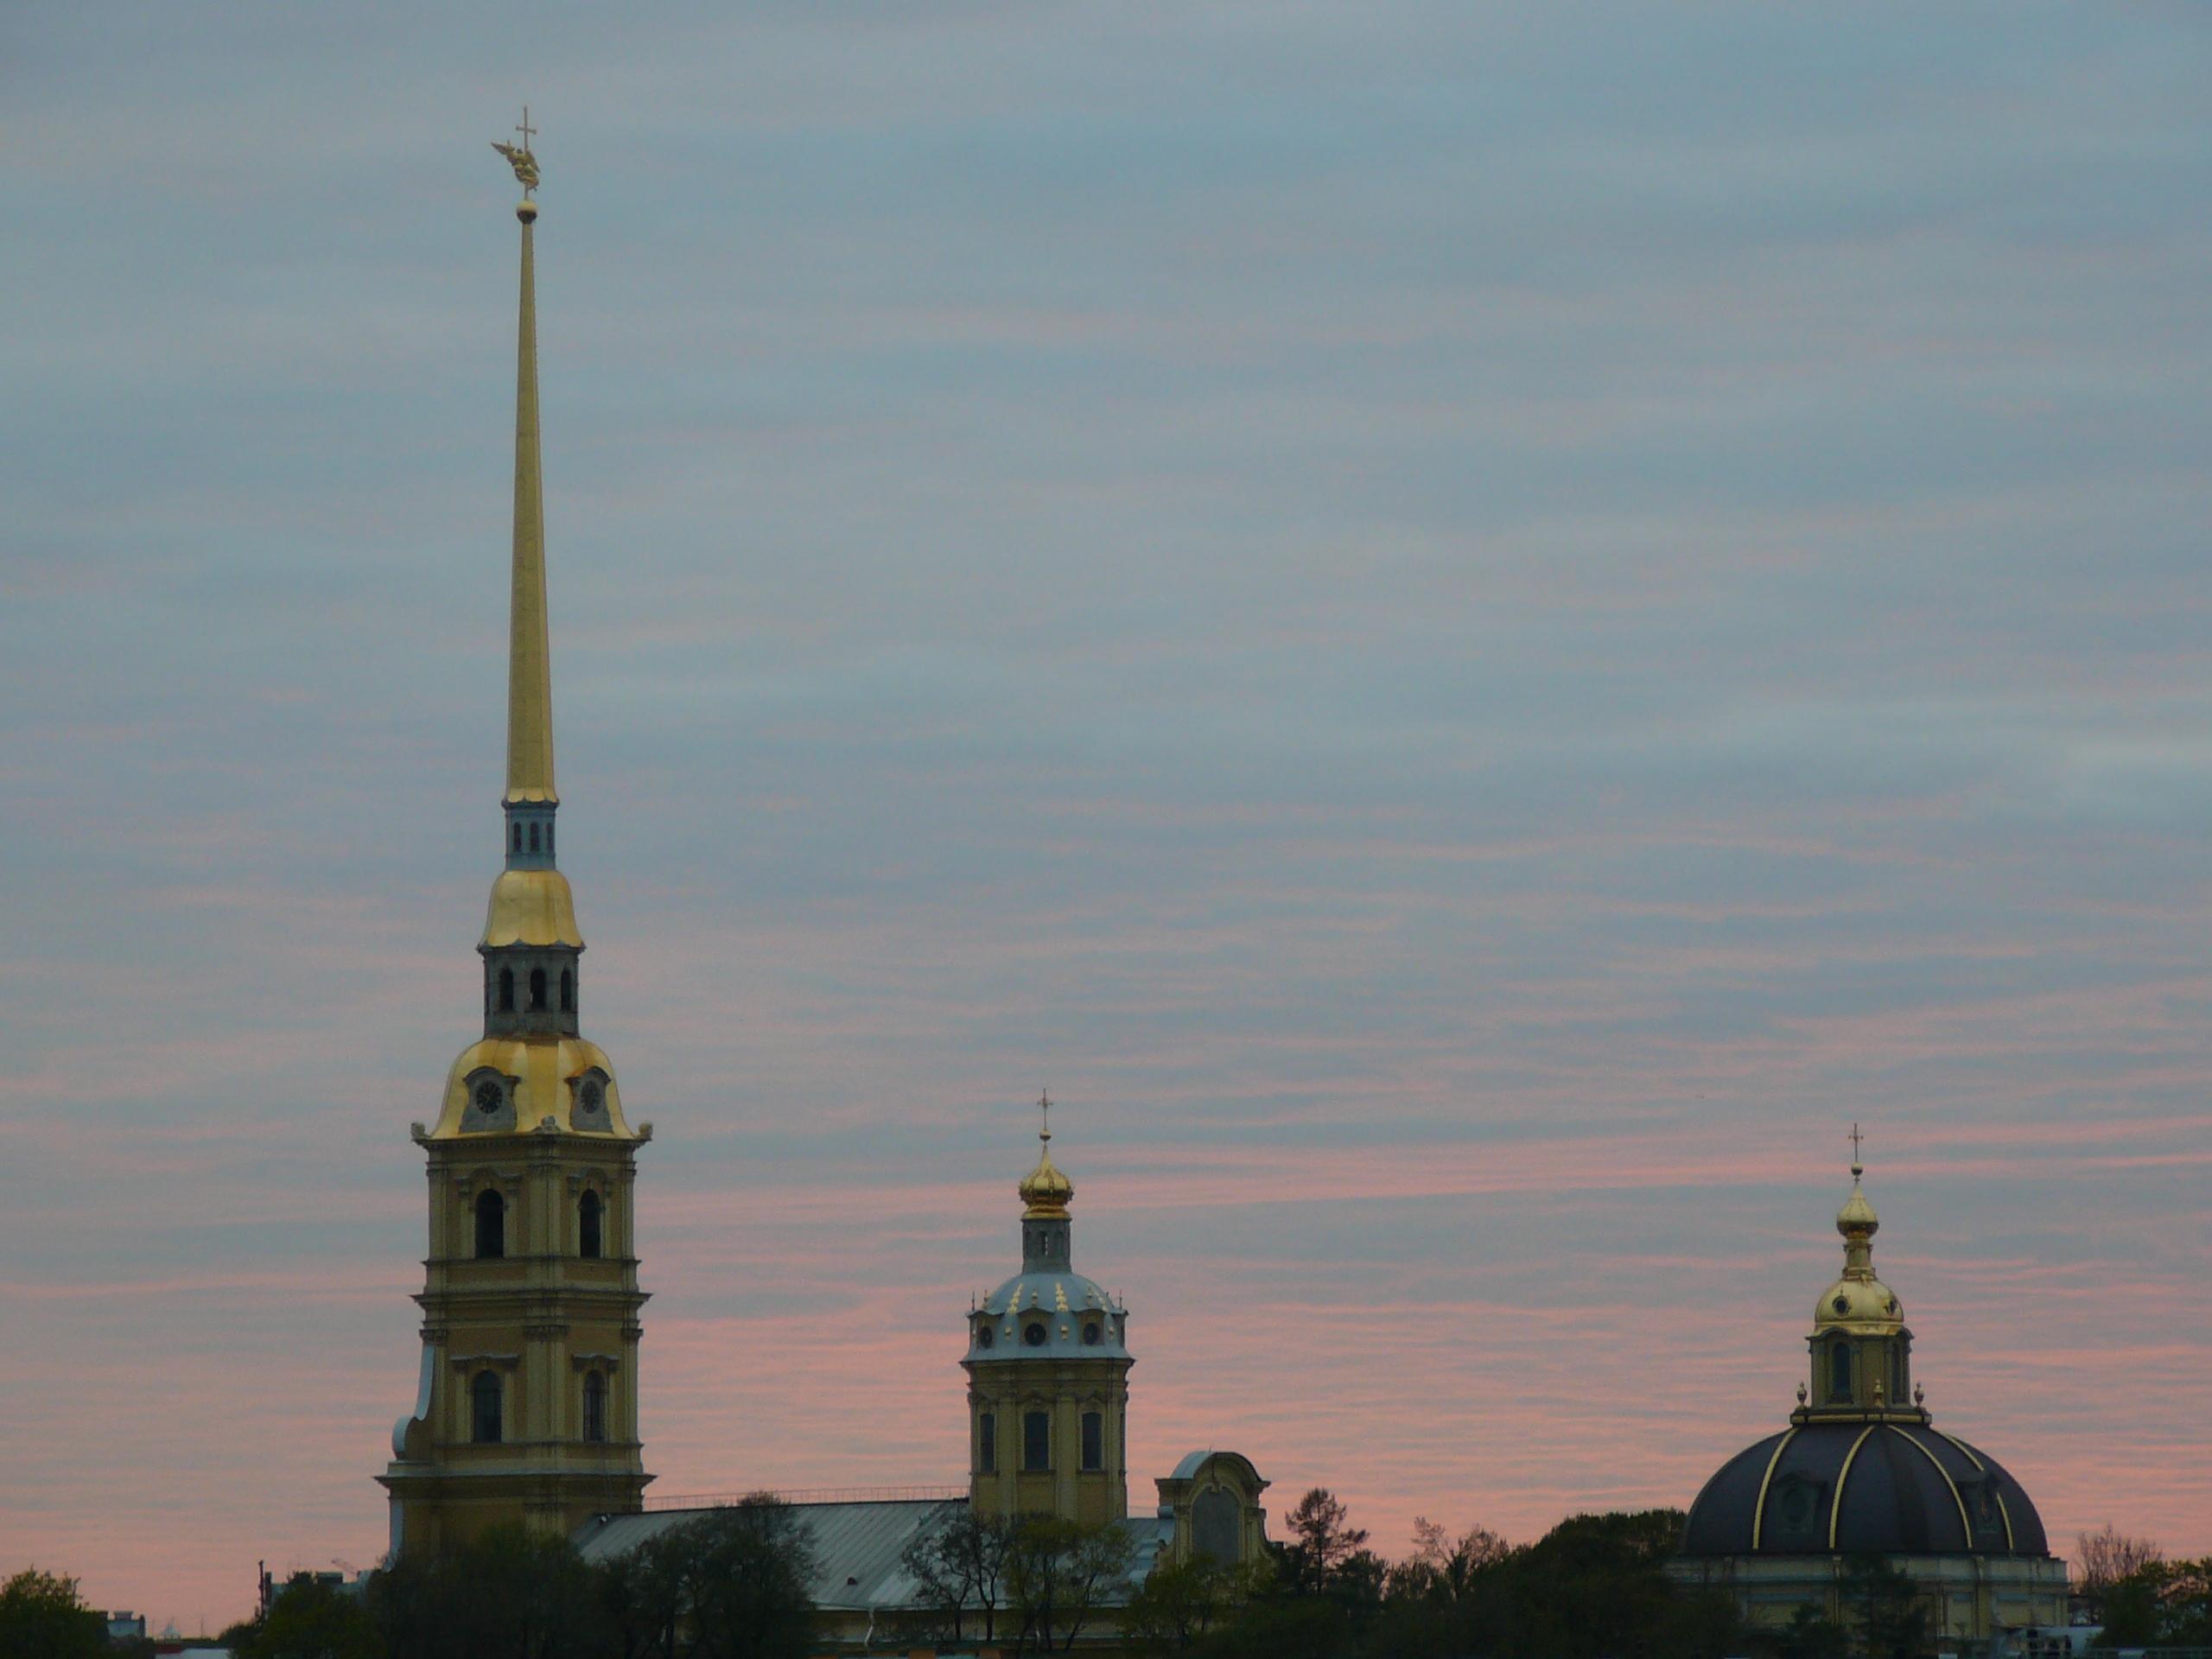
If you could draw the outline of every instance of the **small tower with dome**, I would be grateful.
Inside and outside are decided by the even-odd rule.
[[[1052,1160],[1048,1096],[1042,1100],[1038,1163],[1016,1188],[1021,1202],[1021,1270],[981,1300],[969,1312],[966,1358],[970,1434],[970,1502],[978,1515],[1047,1514],[1088,1522],[1123,1520],[1128,1515],[1126,1446],[1127,1376],[1134,1360],[1126,1345],[1128,1310],[1095,1281],[1073,1269],[1071,1212],[1075,1185]]]
[[[1815,1303],[1808,1381],[1800,1382],[1788,1427],[1737,1452],[1706,1484],[1691,1508],[1671,1573],[1678,1581],[1729,1591],[1747,1622],[1767,1630],[1786,1626],[1802,1606],[1839,1622],[1848,1617],[1847,1581],[1855,1563],[1876,1558],[1911,1578],[1935,1636],[1970,1642],[2065,1622],[2069,1583],[2066,1564],[2050,1554],[2039,1514],[2021,1484],[1993,1457],[1935,1426],[1911,1371],[1911,1338],[1897,1295],[1874,1272],[1872,1244],[1880,1222],[1865,1192],[1854,1125],[1852,1190],[1835,1219],[1844,1246],[1844,1270]]]

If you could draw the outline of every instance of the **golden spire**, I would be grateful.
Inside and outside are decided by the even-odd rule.
[[[515,213],[522,225],[514,486],[506,802],[556,804],[550,679],[550,649],[546,597],[535,325],[532,226],[538,210],[532,194],[540,177],[530,144],[533,134],[525,106],[519,146],[493,144],[508,160],[525,193]]]
[[[1865,1167],[1861,1160],[1862,1133],[1855,1122],[1849,1136],[1854,1147],[1851,1168],[1854,1188],[1836,1217],[1836,1228],[1846,1242],[1846,1276],[1872,1280],[1871,1241],[1879,1227],[1878,1217],[1860,1186]]]
[[[1026,1205],[1024,1219],[1065,1218],[1074,1192],[1073,1182],[1053,1164],[1050,1155],[1049,1092],[1040,1094],[1040,1156],[1035,1168],[1018,1185],[1018,1194]]]

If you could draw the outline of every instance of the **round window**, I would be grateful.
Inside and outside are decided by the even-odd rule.
[[[976,1326],[976,1341],[977,1347],[988,1349],[994,1345],[995,1333],[991,1325],[987,1321]]]
[[[486,1116],[496,1115],[499,1110],[503,1102],[503,1092],[497,1083],[487,1080],[477,1085],[474,1096],[474,1103],[478,1111]]]
[[[1083,1330],[1083,1341],[1085,1345],[1095,1346],[1101,1344],[1103,1338],[1102,1327],[1098,1322],[1091,1321],[1085,1324]]]
[[[1832,1304],[1836,1313],[1840,1315],[1847,1313],[1849,1310],[1850,1303],[1847,1294],[1839,1294],[1834,1300]]]
[[[1047,1338],[1047,1331],[1046,1325],[1040,1323],[1031,1323],[1024,1328],[1024,1340],[1026,1344],[1033,1347],[1044,1346]]]

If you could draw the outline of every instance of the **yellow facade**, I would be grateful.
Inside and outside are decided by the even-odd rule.
[[[478,949],[484,963],[483,1033],[451,1066],[434,1123],[412,1126],[427,1162],[429,1230],[418,1397],[393,1432],[393,1459],[380,1479],[391,1498],[393,1558],[439,1550],[503,1522],[566,1536],[594,1516],[638,1510],[645,1483],[637,1419],[640,1291],[633,1231],[636,1149],[651,1138],[651,1125],[630,1126],[608,1057],[580,1034],[582,939],[568,882],[556,867],[551,711],[537,408],[532,233],[537,205],[526,199],[517,213],[523,224],[507,779],[502,840],[506,865],[495,881]],[[535,161],[524,150],[509,156],[527,186],[537,182]]]
[[[1092,1523],[1126,1519],[1128,1512],[1126,1446],[1127,1376],[1134,1360],[1126,1349],[1127,1311],[1094,1281],[1073,1270],[1071,1217],[1073,1183],[1052,1163],[1046,1128],[1038,1165],[1016,1189],[1022,1201],[1023,1271],[983,1298],[969,1313],[969,1386],[970,1501],[976,1512],[1007,1516],[1040,1514]]]

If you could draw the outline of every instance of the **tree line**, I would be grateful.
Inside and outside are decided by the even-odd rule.
[[[1685,1517],[1671,1509],[1571,1516],[1532,1543],[1515,1545],[1478,1525],[1457,1533],[1421,1518],[1408,1555],[1387,1561],[1332,1492],[1314,1489],[1285,1517],[1286,1537],[1262,1560],[1239,1567],[1199,1557],[1140,1573],[1127,1529],[1037,1516],[1005,1520],[959,1507],[908,1546],[900,1562],[917,1588],[911,1605],[886,1614],[875,1637],[895,1650],[929,1643],[1027,1656],[1058,1653],[1115,1631],[1133,1654],[1208,1659],[1699,1659],[1758,1651],[1777,1659],[1923,1659],[1938,1635],[1912,1579],[1878,1555],[1844,1562],[1839,1618],[1808,1605],[1778,1632],[1745,1630],[1726,1593],[1677,1584],[1665,1573]],[[806,1529],[791,1509],[765,1494],[671,1527],[620,1558],[587,1563],[568,1541],[499,1529],[437,1558],[406,1561],[347,1586],[304,1575],[281,1589],[261,1615],[223,1635],[242,1659],[804,1659],[822,1643],[809,1590],[818,1569]],[[2212,1647],[2212,1560],[2167,1561],[2156,1545],[2107,1529],[2076,1540],[2077,1586],[2105,1624],[2104,1647]],[[29,1569],[0,1585],[0,1652],[11,1659],[84,1659],[118,1653],[71,1580]]]

